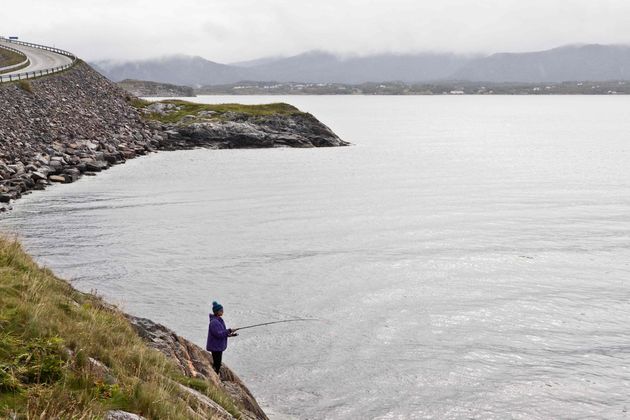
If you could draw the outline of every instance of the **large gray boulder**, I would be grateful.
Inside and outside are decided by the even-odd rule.
[[[194,122],[183,121],[165,126],[168,137],[159,146],[164,149],[175,149],[201,147],[207,147],[220,149],[233,148],[260,148],[289,147],[300,148],[345,146],[350,144],[341,139],[329,128],[310,114],[304,113],[297,113],[290,115],[278,115],[258,116],[234,113],[227,118],[219,119],[215,118]]]
[[[136,414],[135,414],[120,410],[110,410],[105,414],[104,420],[145,420],[145,418]]]

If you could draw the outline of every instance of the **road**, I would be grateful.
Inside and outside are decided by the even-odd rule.
[[[5,40],[0,40],[0,46],[7,45],[24,53],[30,59],[30,65],[22,69],[7,73],[3,73],[2,76],[6,76],[20,73],[36,71],[50,69],[72,63],[72,58],[49,51],[31,47],[25,46],[19,44],[11,43]]]

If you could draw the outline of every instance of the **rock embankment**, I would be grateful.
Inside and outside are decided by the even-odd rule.
[[[133,107],[128,104],[129,95],[83,64],[79,64],[76,68],[59,75],[42,78],[27,82],[0,85],[0,107],[2,114],[0,121],[0,202],[8,202],[33,189],[42,189],[51,182],[73,182],[83,174],[93,174],[115,164],[156,149],[162,139],[160,133],[147,125]]]
[[[113,165],[152,151],[184,149],[199,147],[223,148],[310,147],[340,146],[348,145],[314,117],[285,104],[280,107],[256,106],[232,106],[228,112],[206,110],[210,106],[187,103],[158,103],[152,105],[138,99],[109,81],[86,64],[82,63],[63,73],[28,81],[0,85],[0,211],[6,211],[11,201],[32,190],[45,188],[48,184],[74,182],[82,175],[92,175]],[[277,107],[282,112],[273,112]],[[291,112],[284,112],[288,106]]]

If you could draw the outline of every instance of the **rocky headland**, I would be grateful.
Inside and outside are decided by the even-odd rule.
[[[185,149],[198,147],[217,148],[328,147],[348,145],[314,117],[286,104],[252,106],[230,105],[206,105],[177,101],[169,101],[153,104],[139,99],[112,83],[83,62],[64,73],[28,81],[0,85],[0,204],[0,212],[10,208],[10,202],[35,189],[43,189],[51,183],[67,183],[76,181],[81,175],[91,175],[132,158],[155,151]]]
[[[148,81],[126,79],[116,83],[119,86],[134,96],[143,97],[192,97],[196,96],[193,87]]]
[[[298,148],[345,146],[349,144],[339,138],[327,127],[310,114],[302,112],[290,105],[282,103],[259,105],[222,104],[218,105],[200,104],[173,100],[154,103],[145,102],[138,105],[146,119],[161,123],[161,128],[167,135],[165,139],[159,142],[159,148],[169,150],[202,147],[218,149],[291,147]]]

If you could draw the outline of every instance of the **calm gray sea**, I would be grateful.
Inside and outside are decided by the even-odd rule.
[[[71,185],[58,185],[17,202],[14,211],[1,217],[0,230],[17,234],[39,261],[83,290],[95,290],[132,313],[159,321],[203,346],[210,302],[215,299],[224,303],[226,324],[233,326],[297,317],[318,318],[316,322],[290,323],[243,331],[230,345],[224,357],[277,418],[292,416],[302,419],[531,418],[625,418],[630,405],[630,97],[354,97],[293,97],[198,97],[197,101],[261,103],[285,100],[317,116],[354,147],[306,150],[286,149],[165,152],[137,159]]]

